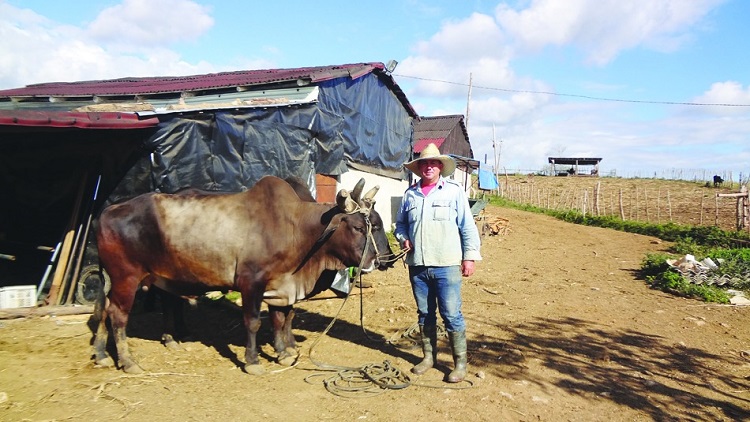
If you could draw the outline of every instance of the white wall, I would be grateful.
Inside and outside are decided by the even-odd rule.
[[[467,173],[460,169],[456,169],[452,176],[447,177],[454,180],[462,186],[463,186],[466,193],[468,197],[472,197],[473,192],[471,188],[472,181],[471,174],[467,174]]]
[[[395,220],[396,214],[400,205],[403,194],[409,185],[409,182],[390,178],[352,169],[343,174],[339,178],[336,191],[342,189],[352,190],[361,177],[365,179],[364,193],[376,185],[381,186],[375,197],[375,208],[382,218],[386,231],[392,231]],[[471,190],[471,176],[458,169],[449,178],[454,180],[463,186],[469,198],[473,193]],[[465,180],[467,186],[464,185]]]
[[[381,217],[383,221],[385,230],[388,232],[392,231],[397,211],[400,205],[403,194],[409,185],[407,181],[399,180],[351,169],[350,167],[349,171],[341,175],[339,179],[337,191],[343,189],[351,190],[361,178],[365,179],[364,193],[377,185],[381,187],[375,197],[375,209]]]

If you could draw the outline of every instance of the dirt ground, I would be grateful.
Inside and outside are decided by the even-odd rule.
[[[469,382],[456,386],[441,381],[450,369],[447,341],[442,338],[438,365],[403,388],[347,391],[332,388],[346,383],[344,377],[360,371],[336,372],[325,367],[373,368],[371,373],[391,366],[406,373],[422,356],[403,336],[417,318],[404,267],[399,263],[391,271],[364,276],[375,287],[354,292],[346,302],[329,292],[298,305],[294,331],[302,352],[298,365],[287,369],[273,362],[268,321],[264,320],[261,358],[269,373],[255,377],[242,372],[245,336],[239,312],[228,307],[202,302],[186,315],[195,337],[179,351],[167,350],[160,342],[160,313],[139,311],[132,316],[129,330],[131,350],[147,373],[129,376],[118,370],[93,368],[87,315],[37,317],[0,320],[0,421],[82,420],[143,420],[218,421],[255,419],[297,421],[323,420],[412,421],[533,421],[750,420],[750,307],[712,305],[651,290],[634,274],[646,252],[664,250],[668,245],[654,238],[565,223],[546,216],[501,208],[487,207],[488,217],[501,216],[510,220],[510,231],[503,235],[483,237],[483,259],[474,276],[465,280],[463,292],[469,343]],[[325,337],[320,335],[341,308],[339,317]],[[370,385],[355,377],[348,385]]]

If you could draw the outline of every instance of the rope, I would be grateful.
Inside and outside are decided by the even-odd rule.
[[[389,360],[385,360],[381,363],[370,363],[357,367],[353,367],[329,364],[318,361],[313,357],[315,348],[321,339],[325,337],[338,318],[348,299],[349,295],[347,295],[335,316],[324,330],[311,345],[308,354],[309,361],[318,368],[327,372],[318,372],[305,377],[304,381],[313,384],[312,380],[322,377],[324,386],[329,392],[338,396],[350,398],[361,398],[375,396],[394,389],[402,389],[412,386],[428,388],[453,389],[465,389],[473,387],[474,383],[469,380],[465,380],[460,383],[448,384],[440,381],[430,382],[422,382],[410,379],[409,375],[392,364]],[[419,330],[416,322],[401,334],[401,338],[407,338],[415,344],[419,343],[412,338],[414,333]],[[365,335],[370,341],[376,341],[366,334],[363,321],[363,295],[360,294],[360,323]],[[438,326],[438,337],[447,337],[447,333],[442,326]],[[391,339],[388,344],[396,344]],[[292,367],[297,367],[298,359]]]
[[[350,398],[358,398],[375,396],[394,389],[403,389],[413,385],[431,388],[456,389],[463,389],[473,387],[473,382],[465,380],[461,383],[450,385],[431,383],[423,383],[412,381],[408,375],[392,364],[389,360],[385,360],[381,363],[371,363],[358,367],[351,367],[329,364],[317,361],[313,357],[315,348],[320,340],[325,337],[336,321],[348,300],[348,294],[342,302],[341,306],[329,324],[311,345],[308,354],[311,363],[317,367],[328,372],[311,374],[304,379],[310,384],[312,379],[324,377],[323,383],[327,391],[338,396]],[[360,275],[360,290],[362,290],[361,269],[371,243],[375,249],[376,256],[380,257],[372,232],[372,225],[369,219],[369,210],[358,208],[350,213],[361,212],[364,216],[367,227],[367,239],[360,263],[353,275]],[[364,324],[363,294],[360,294],[360,324],[363,332],[369,341],[376,341],[367,334]],[[403,336],[409,336],[419,327],[416,323],[406,331]],[[404,257],[407,253],[403,250],[388,262],[395,261]],[[448,336],[444,329],[438,331],[438,336]],[[291,367],[298,367],[299,355],[294,363]],[[335,372],[332,376],[329,372]]]

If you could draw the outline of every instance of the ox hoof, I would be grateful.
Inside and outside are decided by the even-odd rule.
[[[95,361],[95,368],[110,368],[116,365],[114,361],[111,357],[107,356],[107,357]]]
[[[288,367],[294,365],[298,357],[294,356],[284,355],[286,356],[279,356],[278,361],[279,364],[283,366],[287,366]]]
[[[172,351],[180,351],[184,350],[182,346],[179,342],[173,340],[164,344],[166,348]]]
[[[179,351],[183,350],[183,348],[179,342],[175,340],[173,336],[169,334],[163,334],[161,340],[163,345],[168,349],[172,351]]]
[[[284,352],[280,353],[277,360],[280,365],[287,366],[291,366],[295,364],[297,360],[298,356],[298,352],[295,348],[287,347]]]
[[[265,374],[265,370],[263,366],[260,364],[246,364],[244,368],[247,373],[251,375],[261,375]]]
[[[142,374],[144,371],[139,365],[135,363],[131,363],[131,364],[124,366],[123,367],[124,372],[130,374]]]

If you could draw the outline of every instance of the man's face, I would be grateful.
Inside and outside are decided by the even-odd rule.
[[[422,179],[428,182],[436,182],[438,179],[443,168],[443,163],[439,160],[427,159],[419,161],[419,165],[418,167],[420,171]]]

